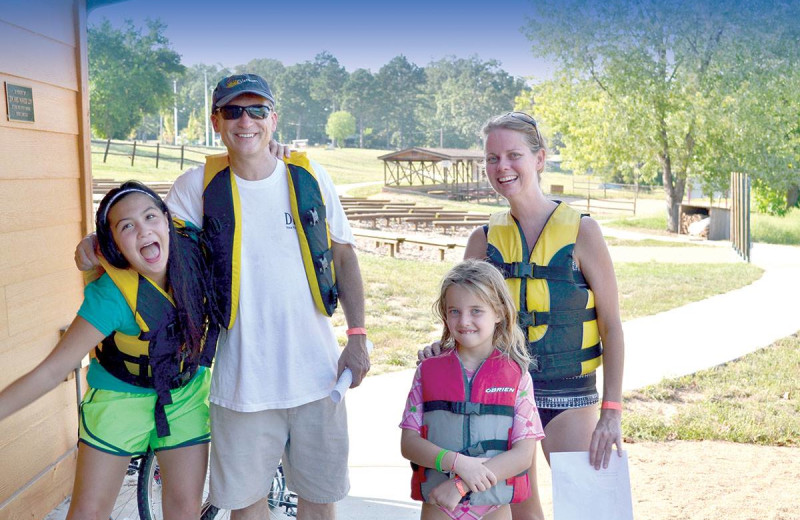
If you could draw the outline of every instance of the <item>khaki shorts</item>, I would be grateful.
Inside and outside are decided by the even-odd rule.
[[[345,402],[335,403],[328,397],[294,408],[248,412],[237,412],[212,403],[210,409],[212,436],[210,463],[210,501],[222,509],[242,509],[267,496],[274,475],[281,458],[285,474],[287,487],[303,499],[315,503],[334,503],[344,498],[349,491],[348,460],[349,445]]]
[[[94,448],[114,455],[127,457],[144,454],[150,448],[156,451],[210,442],[208,399],[211,375],[210,370],[203,370],[184,386],[171,391],[173,403],[164,406],[171,434],[165,437],[157,437],[154,415],[156,393],[131,393],[89,388],[80,406],[79,436],[80,441]]]

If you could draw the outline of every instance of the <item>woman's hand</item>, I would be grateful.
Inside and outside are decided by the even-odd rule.
[[[612,446],[616,443],[618,456],[622,455],[621,417],[622,413],[621,410],[609,409],[602,409],[601,414],[596,427],[592,435],[590,447],[590,464],[596,469],[607,468],[612,452]]]
[[[441,352],[441,341],[436,341],[430,345],[426,346],[418,351],[418,358],[417,365],[423,361],[428,358],[438,356]]]

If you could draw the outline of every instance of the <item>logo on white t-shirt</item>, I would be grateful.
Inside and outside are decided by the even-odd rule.
[[[290,213],[284,212],[286,229],[290,229],[294,230],[295,228],[293,217]]]

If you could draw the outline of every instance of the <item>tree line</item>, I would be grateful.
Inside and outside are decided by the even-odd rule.
[[[800,180],[800,3],[788,0],[605,0],[537,0],[523,26],[534,55],[546,58],[557,67],[552,79],[531,86],[505,72],[496,60],[449,57],[419,67],[400,54],[375,72],[363,68],[348,73],[331,53],[322,51],[312,60],[290,66],[266,57],[229,69],[211,65],[184,66],[163,35],[164,26],[156,20],[140,31],[130,23],[118,29],[105,22],[88,28],[92,130],[99,137],[173,138],[176,125],[185,140],[203,142],[207,90],[230,73],[251,72],[265,76],[276,94],[280,140],[308,139],[310,143],[327,142],[331,135],[351,146],[387,149],[420,146],[465,148],[481,146],[477,131],[488,116],[515,109],[528,111],[537,119],[550,148],[561,153],[562,167],[583,173],[592,172],[608,181],[664,185],[669,230],[676,231],[678,212],[689,181],[701,184],[707,194],[727,190],[731,172],[747,173],[752,178],[757,209],[779,215],[798,205]],[[177,126],[172,119],[177,105]]]
[[[136,28],[130,21],[118,29],[106,20],[89,28],[88,37],[92,129],[97,137],[119,139],[165,139],[173,142],[175,126],[184,142],[205,143],[206,104],[212,99],[210,92],[219,80],[231,74],[249,72],[266,78],[276,98],[276,110],[279,115],[278,138],[284,142],[306,138],[311,144],[327,142],[330,137],[346,138],[351,146],[386,149],[419,146],[466,148],[479,146],[478,128],[490,115],[513,109],[515,98],[528,89],[523,79],[513,77],[502,69],[498,60],[447,57],[420,67],[402,55],[395,57],[374,73],[362,68],[349,73],[330,52],[322,51],[312,60],[290,66],[266,57],[230,68],[201,64],[185,68],[163,34],[165,27],[160,21],[148,21],[145,29]],[[173,117],[177,106],[177,126]]]

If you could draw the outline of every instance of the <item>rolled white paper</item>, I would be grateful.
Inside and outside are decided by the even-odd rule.
[[[330,398],[336,403],[340,402],[344,396],[345,393],[352,383],[352,371],[347,367],[342,373],[339,378],[330,395]],[[373,344],[368,338],[366,341],[366,346],[368,354],[372,352]]]

